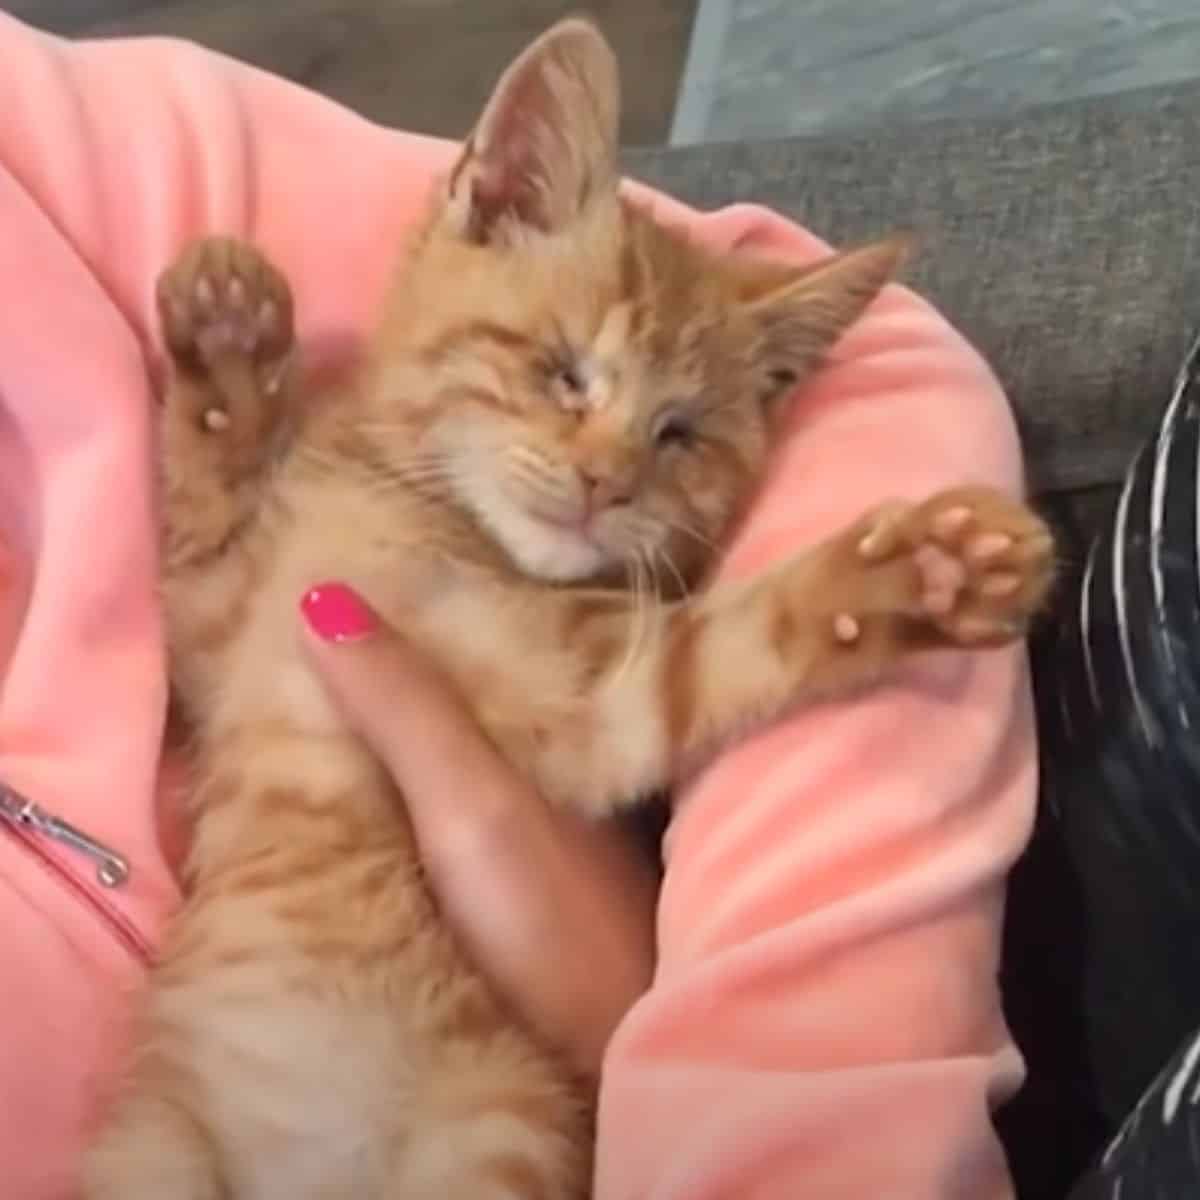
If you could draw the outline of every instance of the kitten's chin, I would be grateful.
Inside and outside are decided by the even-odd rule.
[[[583,531],[553,523],[509,505],[490,504],[477,510],[477,516],[490,534],[523,573],[550,582],[565,583],[591,579],[612,569],[616,561],[615,556],[586,535]]]

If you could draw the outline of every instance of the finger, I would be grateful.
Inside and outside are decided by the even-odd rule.
[[[342,584],[325,584],[306,592],[301,607],[309,632],[306,643],[313,662],[343,715],[378,755],[410,802],[425,796],[439,797],[442,811],[458,810],[461,805],[510,804],[510,769],[483,734],[449,680],[404,639],[386,626],[358,595]],[[453,805],[443,802],[448,795],[456,798]]]
[[[643,860],[620,830],[567,812],[551,813],[488,740],[449,681],[421,653],[380,621],[362,599],[342,584],[327,584],[310,590],[302,600],[302,610],[311,635],[306,639],[311,659],[346,719],[366,740],[404,791],[409,807],[430,807],[432,817],[481,824],[480,817],[492,808],[503,822],[518,820],[517,837],[509,837],[534,855],[539,841],[531,839],[530,824],[536,824],[538,838],[553,838],[574,860],[588,860],[591,869],[606,874],[628,873],[635,862],[640,875]]]
[[[582,1068],[594,1071],[613,1027],[633,999],[648,985],[654,957],[652,917],[656,880],[652,866],[615,829],[597,826],[566,812],[552,811],[486,739],[450,683],[404,639],[382,624],[361,599],[340,584],[313,588],[302,600],[310,657],[346,719],[370,744],[401,788],[429,877],[447,919],[462,938],[465,949],[534,1025],[567,1049]],[[570,969],[586,944],[586,963]],[[603,984],[595,979],[596,964],[602,964]]]

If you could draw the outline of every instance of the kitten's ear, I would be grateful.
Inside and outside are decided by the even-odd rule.
[[[464,236],[480,243],[502,238],[513,222],[545,232],[563,229],[597,194],[615,193],[619,103],[619,77],[615,55],[598,29],[585,19],[573,18],[561,21],[532,43],[504,72],[450,177],[446,214]]]
[[[904,235],[897,235],[837,254],[814,265],[782,276],[778,267],[760,276],[756,284],[752,284],[746,301],[749,312],[759,325],[763,345],[764,399],[770,402],[819,366],[825,354],[899,270],[910,251],[911,239]]]

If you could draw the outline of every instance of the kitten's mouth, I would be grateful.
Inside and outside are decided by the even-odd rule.
[[[582,506],[557,506],[528,503],[524,506],[528,516],[537,523],[550,529],[560,536],[568,535],[603,549],[597,539],[595,529],[597,513]]]
[[[511,526],[504,540],[507,547],[521,565],[539,577],[563,580],[578,580],[595,577],[611,569],[620,556],[606,542],[597,527],[597,513],[566,512],[562,509],[550,510],[541,506],[523,505],[521,509],[524,531]]]
[[[467,500],[479,520],[516,566],[535,578],[563,582],[591,579],[609,570],[624,557],[618,544],[614,546],[612,534],[616,531],[604,528],[603,511],[581,503],[570,503],[570,497],[541,494],[530,489],[506,487],[502,480],[499,487]]]
[[[595,527],[595,513],[586,513],[569,517],[559,514],[552,515],[541,511],[530,510],[530,516],[539,524],[559,538],[568,538],[588,546],[599,552],[608,553],[608,549],[598,537]]]

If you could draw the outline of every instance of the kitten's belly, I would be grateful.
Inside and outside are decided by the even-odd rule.
[[[289,737],[241,761],[260,786],[201,815],[192,849],[198,883],[172,927],[152,990],[149,1035],[191,1087],[200,1121],[210,1131],[237,1200],[373,1200],[386,1170],[380,1156],[394,1148],[420,1090],[417,1065],[430,1060],[431,1022],[442,1010],[421,1000],[422,978],[450,993],[461,968],[447,934],[435,922],[394,797],[358,769],[358,752],[334,742]],[[343,790],[305,792],[322,770]]]
[[[380,1052],[378,1038],[364,1037],[344,1015],[277,1009],[268,1015],[277,1029],[268,1068],[260,1079],[243,1077],[233,1087],[229,1078],[221,1080],[223,1098],[216,1103],[213,1124],[228,1164],[228,1173],[237,1200],[341,1200],[349,1196],[369,1198],[384,1195],[387,1171],[380,1149],[391,1144],[396,1112],[385,1122],[384,1106],[389,1098],[397,1111],[402,1111],[405,1088],[400,1078],[384,1079],[383,1061],[397,1077],[405,1074],[403,1060]],[[261,1014],[249,1015],[243,1033],[258,1033]]]
[[[174,1001],[190,1009],[193,1026],[192,1065],[199,1091],[206,1097],[205,1118],[220,1152],[226,1174],[237,1200],[335,1200],[382,1195],[388,1169],[381,1155],[390,1146],[417,1090],[403,1038],[407,1015],[401,1005],[336,1004],[327,978],[320,995],[296,995],[294,985],[269,991],[269,972],[262,971],[252,985],[247,973],[239,986],[233,976],[203,979]],[[331,978],[338,969],[332,963],[322,969]],[[169,1009],[173,998],[164,996],[161,1002]]]
[[[341,1141],[325,1143],[317,1135],[297,1137],[279,1147],[278,1155],[257,1160],[249,1154],[245,1154],[245,1169],[229,1172],[234,1184],[232,1194],[240,1200],[344,1200],[348,1197],[362,1197],[366,1200],[383,1200],[386,1193],[386,1181],[383,1171],[371,1162],[370,1148],[365,1146],[357,1153],[351,1146],[341,1147]]]

